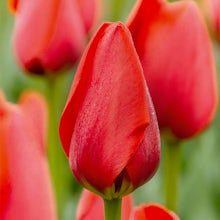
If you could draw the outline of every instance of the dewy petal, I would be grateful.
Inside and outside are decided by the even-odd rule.
[[[191,137],[203,129],[209,124],[213,117],[216,109],[217,97],[216,75],[213,55],[210,41],[207,30],[196,5],[193,1],[179,1],[174,3],[170,3],[161,0],[147,2],[143,0],[139,2],[138,8],[136,8],[128,22],[129,28],[132,34],[137,51],[140,57],[141,61],[157,115],[158,121],[161,129],[165,128],[169,128],[177,138],[183,138]],[[146,19],[141,19],[150,12]]]
[[[60,126],[60,134],[63,145],[66,152],[69,157],[71,167],[75,175],[80,182],[87,182],[93,187],[101,191],[111,186],[116,178],[125,167],[129,159],[135,154],[144,135],[145,130],[149,122],[149,116],[147,98],[146,85],[144,81],[142,68],[132,42],[129,32],[123,24],[118,23],[105,24],[100,28],[88,47],[83,57],[72,86],[71,92],[62,116]]]
[[[79,56],[84,46],[86,36],[83,22],[76,0],[39,0],[34,2],[27,0],[20,0],[16,15],[14,34],[14,45],[16,54],[20,63],[24,65],[26,69],[36,73],[44,73],[46,70],[55,71],[64,66],[71,65]]]
[[[87,190],[83,190],[77,208],[76,216],[76,220],[93,220],[91,219],[100,220],[104,220],[104,200],[100,197],[93,193]],[[131,212],[132,210],[133,201],[132,200],[132,196],[131,194],[122,198],[122,220],[128,220]]]
[[[134,208],[132,213],[130,217],[130,220],[179,220],[178,216],[177,216],[172,212],[168,210],[162,206],[157,204],[152,204],[154,203],[145,205],[144,204]]]
[[[50,219],[52,220],[56,219],[54,199],[52,193],[52,188],[49,177],[49,171],[45,156],[42,152],[42,150],[36,135],[35,127],[30,123],[29,112],[27,114],[26,107],[21,107],[21,106],[4,102],[4,110],[1,114],[0,121],[0,142],[1,152],[4,151],[4,156],[7,161],[7,170],[8,180],[10,184],[10,194],[8,198],[9,200],[7,205],[4,209],[4,215],[7,216],[7,220],[12,220],[16,219],[21,220],[28,220],[32,219],[35,220],[39,219],[46,220]]]

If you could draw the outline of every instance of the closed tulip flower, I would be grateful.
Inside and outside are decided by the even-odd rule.
[[[46,106],[44,100],[39,94],[32,92],[23,93],[19,104],[12,104],[6,101],[1,93],[0,98],[0,219],[3,220],[55,220],[56,218],[55,206],[50,179],[45,149],[46,121],[47,117]]]
[[[160,144],[159,133],[155,114],[145,81],[142,68],[136,52],[128,29],[122,23],[105,23],[100,28],[88,46],[83,56],[72,85],[71,91],[61,118],[60,125],[60,134],[61,140],[72,170],[77,180],[86,188],[97,193],[106,199],[120,198],[129,193],[150,179],[155,172],[158,166],[160,155]]]
[[[88,7],[88,0],[49,0],[45,1],[41,0],[32,1],[26,0],[9,0],[10,7],[15,13],[15,21],[13,41],[13,48],[17,58],[22,67],[28,71],[38,74],[43,74],[49,72],[55,73],[59,70],[73,65],[82,53],[88,33],[92,27],[98,13],[99,4],[98,0],[90,1],[90,7]]]
[[[174,213],[173,212],[168,210],[164,207],[160,205],[152,203],[153,204],[143,204],[139,206],[134,208],[130,216],[129,220],[180,220],[178,216]]]
[[[76,220],[104,220],[104,203],[102,198],[91,192],[87,190],[83,190],[82,194],[81,196],[77,207]],[[125,196],[122,200],[122,220],[128,220],[133,207],[133,202],[131,194],[127,196]]]
[[[174,137],[180,139],[192,137],[207,127],[212,120],[216,110],[217,100],[217,85],[215,66],[210,39],[204,22],[195,2],[191,1],[179,1],[171,3],[164,0],[149,0],[151,1],[140,0],[133,10],[128,20],[127,24],[134,40],[134,43],[140,58],[158,118],[158,121],[161,131],[171,131]]]

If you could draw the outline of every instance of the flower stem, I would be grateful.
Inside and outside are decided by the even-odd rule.
[[[56,79],[54,78],[50,78],[48,82],[48,92],[47,96],[49,108],[49,121],[48,140],[48,144],[47,151],[50,168],[51,175],[56,197],[58,212],[59,213],[61,212],[60,208],[62,203],[62,198],[60,190],[61,184],[60,179],[60,152],[61,148],[59,145],[58,134],[57,129],[58,131],[57,109],[57,106],[55,94],[55,89]]]
[[[62,219],[63,211],[65,206],[65,202],[66,202],[68,190],[64,191],[63,189],[69,189],[69,169],[68,162],[62,148],[59,138],[58,127],[62,106],[60,103],[60,99],[59,94],[61,92],[59,88],[60,84],[62,84],[62,78],[59,76],[53,76],[47,79],[47,97],[49,108],[49,120],[48,139],[48,143],[47,152],[50,168],[51,176],[56,198],[58,214],[59,214],[59,219]]]
[[[181,146],[179,142],[169,142],[165,148],[165,203],[167,208],[176,212],[177,210],[179,181],[180,174],[181,154]]]
[[[121,201],[123,200],[119,199],[105,200],[107,199],[104,200],[105,214],[105,220],[121,220]]]

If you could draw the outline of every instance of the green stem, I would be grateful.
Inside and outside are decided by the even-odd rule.
[[[61,109],[59,93],[60,92],[58,87],[62,82],[60,76],[53,76],[50,78],[48,78],[47,85],[47,97],[49,108],[49,120],[48,139],[48,143],[47,152],[52,180],[53,185],[55,193],[56,200],[59,219],[62,219],[63,210],[65,206],[66,194],[63,189],[68,189],[68,176],[66,175],[66,171],[69,172],[68,162],[63,151],[59,138],[58,128],[60,116]]]
[[[104,200],[105,214],[105,220],[121,220],[121,201],[123,200],[119,199],[115,199],[111,200]]]
[[[55,94],[56,83],[56,79],[54,78],[49,78],[47,86],[47,96],[49,111],[49,117],[48,144],[47,151],[50,168],[52,179],[53,184],[54,188],[58,211],[60,213],[61,202],[60,187],[61,183],[60,182],[60,175],[59,160],[60,156],[59,155],[59,150],[60,152],[59,145],[57,139],[58,135],[57,130],[58,126],[57,117],[57,106]]]
[[[178,191],[179,185],[180,170],[181,158],[181,147],[179,142],[169,142],[165,148],[165,203],[167,208],[174,211],[177,211]]]

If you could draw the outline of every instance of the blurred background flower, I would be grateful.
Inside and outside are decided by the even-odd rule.
[[[13,34],[13,51],[14,51],[18,61],[23,68],[28,71],[36,74],[57,73],[57,71],[74,65],[82,53],[85,46],[88,33],[92,28],[99,14],[99,3],[97,0],[91,1],[88,8],[88,0],[83,0],[79,1],[75,0],[67,0],[55,1],[57,0],[39,1],[31,2],[27,0],[21,0],[17,1],[9,0],[9,8],[14,11],[15,19]]]
[[[164,131],[169,132],[176,138],[182,139],[194,136],[209,125],[213,119],[217,108],[217,87],[215,65],[211,42],[204,20],[199,12],[199,8],[193,1],[180,1],[171,3],[159,0],[155,0],[149,2],[142,0],[137,7],[131,13],[130,19],[128,21],[128,26],[132,34],[133,39],[143,67],[146,80],[148,84],[157,115],[158,121],[162,134]]]
[[[36,220],[40,219],[45,220],[57,220],[57,214],[55,201],[53,193],[54,192],[51,181],[46,151],[47,121],[47,106],[44,98],[36,92],[31,92],[29,91],[22,94],[18,104],[13,104],[5,100],[2,94],[0,100],[0,151],[1,155],[0,168],[0,218],[3,220],[10,220],[14,219],[23,220],[27,220],[31,219]]]

